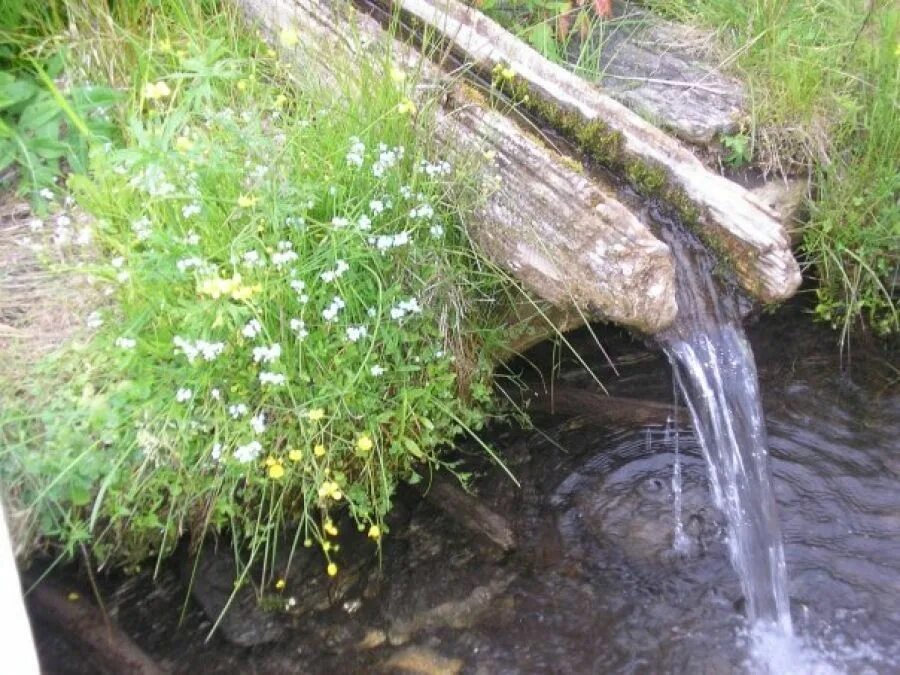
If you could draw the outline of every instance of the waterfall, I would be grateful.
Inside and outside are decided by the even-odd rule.
[[[759,396],[758,380],[752,352],[742,327],[737,297],[718,288],[709,259],[700,247],[683,235],[672,233],[665,237],[678,261],[677,272],[679,314],[674,325],[657,337],[671,364],[678,389],[689,411],[707,464],[714,502],[727,518],[727,538],[731,561],[739,576],[750,625],[767,624],[788,636],[792,633],[787,586],[787,576],[781,531],[771,484],[765,424]]]

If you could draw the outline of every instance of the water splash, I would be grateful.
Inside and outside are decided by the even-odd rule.
[[[677,418],[677,411],[678,401],[676,388],[674,402],[674,418],[667,419],[665,438],[666,444],[672,446],[674,455],[672,475],[673,510],[674,514],[673,541],[673,550],[678,554],[687,555],[691,548],[691,541],[684,531],[683,512],[683,494],[680,449],[679,432]]]

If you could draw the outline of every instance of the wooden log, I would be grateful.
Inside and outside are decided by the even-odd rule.
[[[616,199],[613,187],[587,177],[571,159],[565,158],[482,101],[467,87],[450,79],[409,46],[392,40],[371,17],[358,13],[347,2],[307,0],[236,0],[239,6],[272,35],[289,26],[301,33],[302,55],[298,59],[306,70],[326,82],[344,78],[337,68],[358,59],[374,57],[366,46],[389,44],[394,61],[406,70],[418,70],[427,81],[419,89],[449,88],[444,108],[437,113],[436,137],[445,151],[462,157],[475,154],[494,158],[475,167],[483,184],[493,186],[467,225],[470,235],[482,253],[520,280],[527,290],[552,303],[570,317],[609,320],[652,335],[671,324],[677,311],[674,289],[674,262],[670,252],[631,211]],[[554,333],[548,326],[542,336]]]
[[[453,0],[375,0],[413,20],[422,30],[438,37],[483,77],[492,77],[496,69],[512,69],[514,76],[500,79],[514,100],[578,140],[585,151],[613,167],[622,170],[639,189],[660,195],[674,203],[679,211],[709,247],[728,261],[744,289],[763,302],[780,301],[794,294],[801,281],[799,267],[792,254],[787,233],[774,212],[741,186],[708,170],[689,149],[583,79],[547,59],[474,8]]]

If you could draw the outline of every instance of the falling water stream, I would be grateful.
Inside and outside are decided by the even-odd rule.
[[[708,468],[714,503],[726,515],[730,558],[740,578],[749,621],[773,623],[788,635],[792,630],[787,589],[787,575],[780,526],[771,485],[766,433],[753,355],[741,325],[740,309],[735,299],[720,292],[696,251],[682,238],[672,236],[669,242],[680,261],[677,272],[679,312],[675,324],[660,336],[660,342],[672,365],[676,382],[690,412]]]

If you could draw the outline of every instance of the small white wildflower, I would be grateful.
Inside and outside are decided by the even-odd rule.
[[[335,296],[328,308],[324,309],[322,313],[323,318],[327,321],[332,322],[336,319],[339,311],[345,307],[345,303],[342,298]]]
[[[86,319],[86,326],[90,329],[96,329],[103,325],[103,319],[99,311],[95,311],[90,313]]]
[[[119,269],[124,266],[125,260],[123,257],[116,257],[111,259],[110,263],[113,268]]]
[[[213,361],[224,352],[225,346],[224,342],[215,342],[213,343],[202,340],[198,340],[196,343],[196,348],[206,361]]]
[[[176,355],[179,351],[184,354],[190,363],[193,363],[196,358],[199,354],[199,349],[189,341],[179,336],[173,337],[173,342],[176,348],[175,351]]]
[[[180,388],[176,393],[176,401],[180,403],[186,402],[191,399],[193,393],[191,389],[185,388]]]
[[[373,200],[369,202],[369,207],[373,215],[378,215],[382,213],[385,209],[385,205],[383,201],[379,200]]]
[[[188,270],[202,267],[204,263],[202,259],[195,256],[181,259],[176,262],[176,267],[180,272],[184,272]]]
[[[285,384],[286,378],[284,374],[263,371],[259,373],[259,380],[262,385],[266,385],[281,386]]]
[[[259,442],[254,440],[247,444],[236,448],[233,455],[236,460],[245,464],[256,460],[262,452],[262,446]]]
[[[124,350],[131,350],[135,348],[136,344],[136,340],[132,338],[126,337],[118,337],[115,341],[115,346],[120,348]]]
[[[410,211],[409,216],[413,219],[429,219],[433,217],[434,213],[433,207],[427,203],[423,203]]]
[[[444,236],[444,229],[442,225],[439,224],[435,224],[430,227],[430,233],[433,238],[438,239]]]
[[[375,307],[369,307],[367,310],[367,315],[374,318],[377,314],[377,311]]]
[[[195,231],[191,230],[187,233],[184,239],[184,243],[191,246],[197,246],[200,242],[200,236]]]
[[[39,191],[39,195],[43,198],[47,200],[53,200],[55,196],[52,190],[48,188],[43,188]]]
[[[410,186],[406,185],[401,186],[399,191],[402,197],[407,200],[412,198],[412,190]]]
[[[346,328],[346,333],[348,340],[354,343],[367,336],[368,332],[367,328],[364,324],[359,326],[350,326]]]
[[[264,259],[258,251],[253,250],[243,253],[242,259],[244,264],[251,267],[260,267],[265,265]]]
[[[341,228],[345,227],[349,224],[349,220],[344,217],[339,217],[335,216],[337,217],[333,217],[331,223],[333,227],[337,228]]]
[[[289,283],[291,289],[300,294],[305,288],[305,282],[301,280],[297,279],[292,279]]]
[[[229,405],[228,410],[229,415],[234,419],[237,419],[245,415],[249,412],[248,405],[241,403]]]
[[[217,388],[213,388],[210,392],[211,398],[212,398],[217,401],[221,400],[221,391]]]
[[[196,202],[193,202],[182,207],[181,214],[182,212],[182,217],[186,219],[198,214],[201,212],[201,208],[200,204]]]
[[[284,266],[298,260],[299,256],[294,250],[284,250],[276,252],[272,255],[271,259],[276,268],[280,269]]]
[[[359,230],[364,231],[370,231],[372,222],[370,218],[364,214],[359,217],[357,222],[357,226]]]
[[[307,336],[308,336],[308,332],[305,323],[302,319],[292,318],[289,325],[291,329],[296,335],[301,340]]]
[[[258,336],[262,331],[262,327],[258,320],[252,318],[244,327],[241,332],[243,336],[252,339]]]
[[[29,222],[29,228],[31,232],[35,232],[42,231],[44,227],[44,221],[39,218],[32,218]]]
[[[253,348],[253,360],[257,363],[270,363],[278,359],[281,354],[281,349],[280,344],[276,343],[269,346],[261,346]]]
[[[263,412],[261,412],[251,418],[250,423],[251,427],[256,434],[261,434],[265,432],[266,428],[265,420],[265,416]]]
[[[347,165],[359,168],[363,165],[364,160],[365,146],[359,138],[354,136],[350,138],[351,146],[346,156]]]
[[[212,447],[210,454],[212,460],[218,463],[221,459],[222,453],[222,443],[215,443]]]
[[[370,367],[370,372],[372,376],[377,377],[381,376],[385,371],[383,367],[377,364]]]
[[[305,226],[305,220],[303,217],[295,216],[288,216],[285,220],[285,224],[290,227],[295,227],[299,229]]]
[[[117,282],[123,283],[130,278],[130,273],[126,270],[121,270],[116,276]]]
[[[146,241],[151,235],[151,221],[145,216],[140,218],[131,224],[131,228],[136,237],[139,241]]]

